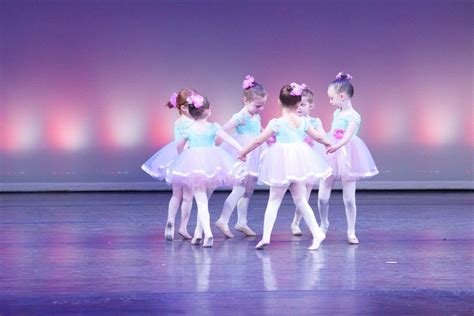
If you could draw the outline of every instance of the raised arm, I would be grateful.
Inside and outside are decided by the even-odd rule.
[[[220,130],[216,133],[217,137],[228,143],[235,149],[238,151],[240,151],[242,150],[242,146],[223,129],[218,129]],[[211,158],[212,160],[212,157]]]
[[[230,120],[225,123],[222,127],[222,128],[226,133],[230,134],[230,133],[238,124],[232,117]],[[217,138],[216,141],[216,145],[220,145],[222,141],[222,139],[221,138]]]
[[[230,133],[238,124],[234,119],[231,119],[225,123],[222,127],[222,128],[226,133]]]
[[[239,159],[243,160],[247,154],[261,145],[269,138],[271,137],[274,132],[272,128],[269,123],[259,136],[257,136],[253,142],[244,147],[244,149],[240,152],[239,157]]]
[[[352,121],[348,123],[348,128],[345,130],[343,138],[340,141],[333,145],[328,148],[327,151],[328,153],[332,153],[334,152],[346,144],[351,138],[354,134],[357,128],[357,123],[353,121]]]
[[[310,136],[316,141],[326,146],[331,146],[331,142],[330,144],[324,137],[324,134],[315,130],[312,126],[308,126],[308,128],[306,131],[306,133]]]

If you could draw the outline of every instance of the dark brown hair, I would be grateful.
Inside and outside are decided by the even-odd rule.
[[[282,105],[282,106],[290,108],[294,107],[300,103],[301,101],[301,95],[297,96],[298,95],[290,95],[293,90],[293,88],[288,84],[281,88],[279,96],[279,99]]]
[[[343,72],[339,74],[337,79],[331,82],[329,86],[335,87],[334,88],[337,93],[345,93],[351,98],[353,97],[354,93],[354,88],[351,82],[352,77],[348,74]]]
[[[196,120],[204,117],[206,110],[210,109],[210,104],[207,98],[195,90],[192,90],[190,95],[195,94],[202,96],[204,98],[204,102],[202,106],[198,108],[197,108],[191,103],[186,103],[188,107],[189,113],[190,114],[192,118]]]

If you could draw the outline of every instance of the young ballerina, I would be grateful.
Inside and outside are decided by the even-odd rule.
[[[320,244],[325,239],[325,234],[320,230],[313,212],[306,198],[306,190],[305,183],[317,179],[326,177],[331,174],[331,169],[325,160],[318,157],[304,141],[306,133],[326,146],[330,145],[319,132],[315,131],[313,127],[308,124],[306,119],[299,117],[296,112],[301,99],[303,87],[295,83],[283,87],[280,92],[279,101],[282,111],[281,117],[271,120],[262,133],[250,144],[245,147],[238,157],[244,160],[246,155],[261,144],[275,133],[276,141],[262,156],[259,171],[259,180],[270,186],[269,200],[265,211],[263,235],[261,241],[256,245],[256,249],[264,249],[270,242],[271,232],[276,219],[277,213],[285,193],[289,188],[295,204],[301,212],[313,236],[312,245],[307,249],[314,250],[318,249]]]
[[[182,130],[195,123],[189,115],[186,100],[193,92],[188,89],[182,89],[177,93],[173,93],[169,101],[166,106],[171,109],[176,108],[181,116],[174,122],[174,134],[175,140],[166,145],[145,162],[141,167],[141,169],[157,180],[165,180],[169,165],[178,157],[177,143],[181,137]],[[187,226],[189,221],[192,205],[192,194],[190,188],[178,183],[171,183],[172,189],[172,196],[169,202],[167,221],[165,229],[165,239],[170,241],[174,239],[175,218],[180,204],[181,204],[181,217],[180,226],[178,232],[184,239],[191,239],[191,235],[187,232]]]
[[[193,243],[201,238],[201,228],[204,233],[203,247],[213,247],[213,235],[210,226],[210,218],[208,208],[208,193],[219,186],[234,184],[244,176],[242,163],[215,144],[216,136],[227,142],[238,151],[242,149],[241,145],[231,137],[216,123],[207,122],[211,112],[208,99],[195,92],[186,100],[189,112],[195,123],[182,130],[182,137],[177,145],[180,153],[186,143],[190,147],[185,150],[174,160],[169,169],[166,179],[168,183],[177,183],[190,188],[197,204],[198,212],[198,218]]]
[[[314,95],[312,91],[307,87],[303,84],[304,88],[302,94],[302,99],[299,105],[297,110],[297,114],[301,117],[305,118],[312,127],[317,131],[323,135],[326,134],[321,121],[319,117],[311,117],[310,114],[311,111],[314,107]],[[310,136],[305,136],[305,142],[312,147],[316,154],[325,159],[325,155],[326,149],[323,145],[314,141]],[[302,216],[301,212],[296,207],[294,218],[291,227],[292,234],[296,236],[301,236],[302,232],[299,226]],[[308,202],[310,197],[313,186],[313,182],[309,182],[305,184],[306,188],[306,195]]]
[[[256,236],[255,232],[247,225],[247,213],[249,205],[249,201],[254,191],[257,180],[259,162],[261,153],[265,146],[261,146],[249,154],[246,161],[246,165],[248,176],[241,182],[234,185],[232,191],[225,201],[221,214],[215,225],[228,239],[234,237],[228,226],[230,218],[236,206],[238,217],[237,222],[234,228],[247,236]],[[262,130],[260,115],[259,114],[263,109],[267,99],[267,94],[263,86],[255,81],[253,77],[248,75],[243,82],[242,86],[244,95],[243,99],[244,107],[229,120],[223,127],[227,133],[235,129],[237,135],[231,134],[243,147],[250,143],[259,135]]]
[[[330,132],[328,134],[329,138],[334,144],[327,149],[328,155],[327,159],[330,165],[333,169],[333,175],[320,181],[318,199],[318,205],[321,218],[321,228],[325,234],[329,226],[328,213],[330,196],[334,184],[337,179],[341,179],[343,192],[343,198],[347,222],[347,239],[350,244],[360,244],[355,232],[356,216],[357,211],[355,198],[356,184],[357,180],[371,177],[379,173],[371,154],[364,142],[357,135],[361,121],[361,116],[354,109],[352,103],[352,98],[354,94],[354,88],[352,84],[352,76],[346,73],[340,72],[335,79],[328,87],[328,95],[330,104],[336,107]]]

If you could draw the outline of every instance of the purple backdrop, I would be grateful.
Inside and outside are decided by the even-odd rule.
[[[277,94],[281,86],[292,81],[304,82],[315,91],[316,107],[312,114],[321,118],[325,127],[329,128],[333,110],[326,95],[327,85],[340,70],[353,74],[355,89],[354,106],[362,115],[361,136],[372,151],[381,172],[374,180],[472,180],[474,137],[472,119],[472,27],[473,3],[469,1],[23,1],[2,0],[0,4],[0,130],[1,178],[4,183],[24,182],[153,181],[140,170],[141,163],[172,137],[172,125],[178,114],[163,107],[170,94],[181,87],[196,88],[209,97],[213,112],[212,120],[223,123],[242,106],[241,81],[246,74],[252,74],[269,91],[269,99],[263,115],[263,124],[278,114]]]

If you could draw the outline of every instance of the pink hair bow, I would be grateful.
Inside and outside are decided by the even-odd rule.
[[[343,75],[345,75],[347,80],[351,81],[353,77],[351,77],[353,76],[347,73],[339,72],[336,77],[336,79],[342,79]]]
[[[171,96],[169,100],[170,103],[173,107],[174,109],[177,105],[177,94],[175,91]]]
[[[192,104],[195,108],[199,108],[203,106],[204,104],[204,97],[198,94],[193,94],[187,98],[187,102],[188,104]]]
[[[301,96],[304,89],[305,87],[306,89],[306,85],[300,85],[294,82],[289,85],[292,87],[292,90],[290,94],[293,96]]]
[[[242,84],[242,88],[245,90],[250,88],[254,86],[255,82],[254,77],[247,75],[244,80]]]

